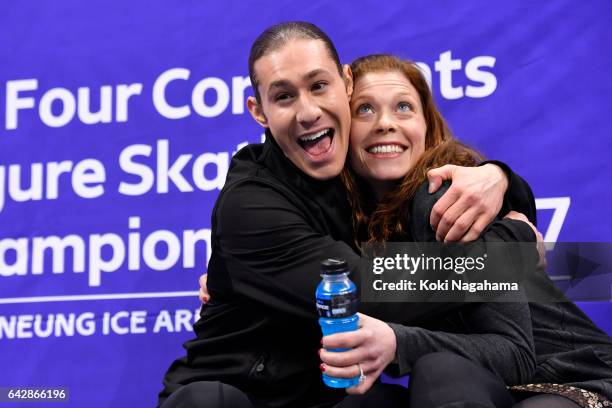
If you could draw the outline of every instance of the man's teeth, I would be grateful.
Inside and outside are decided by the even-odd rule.
[[[389,153],[402,153],[405,149],[402,147],[398,145],[377,145],[366,150],[370,153],[376,154]]]
[[[306,142],[312,141],[317,139],[327,134],[330,130],[331,129],[324,129],[314,134],[301,137],[300,140]]]

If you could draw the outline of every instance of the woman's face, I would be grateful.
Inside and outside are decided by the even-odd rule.
[[[379,196],[385,193],[413,167],[425,149],[425,140],[427,128],[419,95],[413,85],[402,73],[396,71],[367,73],[355,81],[353,95],[350,103],[352,116],[349,153],[350,163],[354,171],[368,182]]]

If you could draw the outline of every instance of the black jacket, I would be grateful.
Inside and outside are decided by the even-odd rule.
[[[567,299],[552,281],[544,269],[536,269],[527,286],[530,299],[541,298],[544,292],[552,299],[561,299],[556,302],[533,302],[529,303],[536,359],[535,372],[527,383],[563,383],[599,393],[612,400],[612,339],[592,322],[574,303]],[[465,308],[449,314],[429,328],[446,332],[428,331],[422,328],[391,325],[395,332],[398,343],[399,365],[391,368],[390,372],[401,375],[409,373],[411,364],[425,352],[443,348],[478,362],[499,375],[509,385],[515,382],[511,376],[524,373],[524,353],[517,353],[517,346],[525,346],[520,342],[487,341],[496,330],[521,318],[525,315],[499,304],[492,304],[468,317],[469,332],[476,334],[471,336],[460,336],[450,333],[454,321],[465,316]],[[428,195],[421,189],[414,201],[410,229],[411,236],[404,239],[425,242],[435,240],[435,234],[431,229],[427,219],[419,218],[419,214],[428,214],[433,204],[444,191],[444,187],[433,195]],[[515,196],[513,201],[525,201],[521,208],[533,208],[535,204],[529,186],[525,184],[520,188],[514,188],[514,193],[522,193],[525,197]],[[489,229],[488,240],[495,240],[495,232],[504,234],[503,229]],[[517,355],[516,365],[521,370],[512,369],[504,365]],[[521,335],[521,331],[506,330],[504,334]],[[465,330],[464,326],[460,325],[454,330]],[[512,240],[512,236],[506,235],[503,240]],[[491,318],[497,319],[497,323],[491,322]],[[515,229],[515,235],[521,232]],[[482,336],[476,333],[488,333]],[[470,325],[471,320],[475,325]]]
[[[198,338],[184,344],[188,355],[174,362],[164,377],[165,388],[160,394],[160,403],[182,385],[201,380],[219,381],[231,384],[246,392],[257,406],[328,406],[344,396],[344,392],[324,387],[318,368],[320,361],[317,354],[321,336],[314,304],[315,287],[320,280],[319,269],[320,261],[328,257],[345,258],[356,272],[367,260],[359,258],[353,245],[350,211],[345,190],[339,178],[323,182],[312,179],[296,168],[283,154],[272,137],[264,145],[248,145],[234,157],[226,183],[217,200],[212,217],[212,254],[208,267],[208,287],[212,301],[202,307],[201,318],[193,327]],[[407,308],[402,304],[372,304],[363,303],[361,312],[392,323],[407,325],[421,324],[457,306],[435,303]],[[510,192],[522,189],[524,183],[510,172]],[[532,208],[522,208],[512,203],[513,209],[527,213],[536,211]],[[359,277],[354,275],[352,280],[359,282]]]
[[[564,295],[557,289],[544,270],[538,270],[534,276],[533,286],[538,292],[547,291],[553,292],[556,299],[564,299],[564,301],[543,303],[539,302],[529,303],[532,319],[533,333],[537,360],[536,371],[530,383],[563,383],[599,393],[605,396],[612,401],[612,339],[600,329],[572,302],[566,299]]]
[[[397,344],[397,363],[388,367],[386,373],[396,376],[409,374],[414,363],[421,357],[427,354],[440,351],[449,351],[474,361],[498,375],[506,385],[515,385],[531,381],[536,362],[532,334],[531,319],[525,293],[521,291],[504,293],[493,302],[479,303],[467,303],[434,318],[424,321],[418,326],[411,326],[389,323],[395,333]],[[429,224],[429,216],[434,205],[451,185],[446,181],[434,195],[427,192],[428,185],[426,181],[417,191],[412,201],[409,228],[406,236],[401,237],[401,241],[436,242],[435,233]],[[497,218],[481,235],[477,241],[496,242],[535,242],[535,234],[527,224],[519,221]],[[533,269],[537,260],[535,245],[533,251],[529,251],[527,259],[514,259],[512,270]],[[520,266],[519,262],[524,262],[525,266]],[[411,303],[404,307],[414,307]],[[515,250],[511,255],[517,255]]]
[[[202,307],[200,320],[193,327],[198,338],[185,344],[187,356],[174,362],[164,378],[165,389],[160,393],[160,403],[181,385],[200,380],[222,381],[245,391],[257,406],[326,406],[342,398],[344,391],[331,389],[323,385],[318,367],[321,334],[318,326],[314,298],[316,286],[320,280],[319,269],[321,260],[332,257],[346,259],[353,268],[361,262],[352,244],[351,212],[340,178],[322,182],[311,179],[294,166],[283,154],[272,138],[268,137],[265,144],[247,146],[235,155],[224,187],[218,197],[212,216],[212,253],[208,268],[208,288],[212,301]]]

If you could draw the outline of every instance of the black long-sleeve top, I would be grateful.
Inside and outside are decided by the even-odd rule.
[[[400,375],[408,373],[415,360],[424,353],[443,350],[451,351],[478,362],[503,378],[507,384],[528,383],[548,383],[565,384],[596,392],[612,400],[612,338],[595,325],[578,306],[564,296],[551,280],[543,268],[534,269],[529,281],[528,295],[548,293],[555,302],[528,302],[535,349],[536,366],[532,377],[524,380],[530,364],[524,351],[525,343],[519,336],[525,335],[524,305],[516,305],[517,310],[513,311],[507,305],[491,304],[467,314],[465,309],[447,313],[447,319],[437,321],[438,326],[429,328],[401,326],[390,324],[395,331],[398,342],[399,365],[390,367],[390,374]],[[415,199],[412,210],[410,236],[405,239],[423,242],[436,240],[428,221],[431,208],[442,191],[429,196],[423,187]],[[512,208],[520,208],[533,222],[535,203],[530,187],[515,176],[511,176]],[[493,223],[487,232],[487,240],[495,240],[495,230],[505,235],[499,224]],[[511,175],[510,169],[502,163],[494,162]],[[452,330],[472,333],[467,335],[447,333]],[[512,236],[500,236],[505,241],[512,241]],[[504,214],[509,208],[506,200],[506,208],[499,213]],[[517,230],[513,235],[521,233]],[[518,324],[512,328],[513,322]]]
[[[212,254],[208,267],[208,287],[212,301],[202,307],[201,318],[194,326],[197,338],[184,344],[188,355],[172,363],[164,379],[165,388],[160,394],[160,404],[174,391],[185,384],[199,380],[220,381],[233,385],[246,392],[256,405],[276,407],[306,407],[329,406],[343,398],[344,392],[323,386],[319,369],[320,330],[318,325],[314,297],[315,289],[320,280],[319,269],[321,260],[332,257],[345,259],[356,272],[367,259],[360,258],[353,244],[351,214],[345,190],[339,178],[326,181],[314,180],[303,173],[286,158],[269,134],[263,145],[249,145],[234,156],[226,183],[219,196],[212,215]],[[403,304],[392,303],[375,305],[364,303],[359,311],[388,322],[410,325],[426,321],[456,306],[440,303],[428,303],[408,308]],[[522,182],[510,173],[510,188],[520,188]],[[353,275],[353,280],[359,285],[360,277]]]
[[[508,385],[519,384],[529,382],[535,369],[535,355],[529,307],[524,292],[503,294],[504,299],[497,299],[500,303],[469,303],[446,313],[438,319],[430,319],[420,327],[389,323],[396,336],[397,346],[397,364],[391,365],[386,371],[393,375],[404,375],[410,373],[412,366],[421,357],[431,352],[448,351],[460,355],[478,363],[496,374]],[[404,237],[404,241],[435,242],[435,233],[429,224],[431,210],[436,202],[449,187],[449,183],[445,183],[435,194],[427,193],[427,182],[420,187],[412,201],[408,236]],[[491,242],[535,242],[535,234],[527,224],[519,221],[505,219],[497,220],[488,226],[477,240]]]

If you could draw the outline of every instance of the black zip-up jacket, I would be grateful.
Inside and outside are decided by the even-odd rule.
[[[185,344],[187,356],[174,362],[164,378],[165,389],[160,393],[160,404],[179,387],[194,381],[219,381],[234,385],[247,393],[255,405],[303,407],[328,406],[344,397],[344,391],[333,390],[323,385],[318,367],[321,334],[318,326],[314,298],[315,289],[320,280],[319,269],[320,261],[330,257],[346,259],[356,272],[359,265],[369,261],[359,258],[353,245],[351,214],[344,187],[338,177],[327,181],[315,180],[305,175],[286,158],[269,134],[265,144],[247,146],[234,157],[226,183],[217,200],[212,217],[212,254],[208,267],[208,287],[212,301],[202,307],[201,318],[194,327],[197,338]],[[422,325],[458,306],[440,303],[412,304],[388,303],[375,305],[363,303],[360,311],[390,323],[405,325]],[[514,196],[520,197],[526,195],[525,183],[506,168],[511,183],[506,201],[516,210],[534,216],[536,210],[524,201],[513,202]],[[532,234],[526,224],[509,222],[516,227],[508,239],[522,240]],[[529,343],[522,334],[530,327],[522,327],[515,339],[529,355]],[[528,363],[519,380],[530,372]],[[353,280],[358,283],[360,277],[353,275]]]
[[[543,268],[537,268],[530,278],[527,293],[532,298],[542,297],[545,292],[552,299],[560,299],[554,302],[529,302],[536,359],[535,372],[527,383],[548,383],[565,384],[596,392],[612,400],[612,339],[600,329],[572,302],[557,288]],[[491,322],[491,318],[511,324],[511,320],[523,317],[522,313],[511,313],[509,317],[507,306],[493,304],[470,315],[472,321],[482,315],[482,320],[476,330],[489,334],[482,336],[457,336],[451,333],[452,321],[465,314],[466,307],[450,313],[442,320],[433,322],[431,329],[437,327],[446,333],[434,333],[430,336],[422,336],[423,328],[390,324],[398,340],[398,365],[392,366],[387,370],[390,374],[399,375],[409,374],[412,363],[424,353],[442,348],[478,362],[497,374],[509,385],[516,382],[511,376],[521,372],[504,366],[514,356],[522,356],[511,343],[490,340],[500,325]],[[435,202],[444,191],[444,186],[433,195],[424,194],[427,188],[423,185],[413,204],[409,236],[404,239],[425,242],[435,241],[435,234],[429,225],[428,219],[424,219],[418,214],[428,214]],[[531,207],[536,206],[530,188],[525,183],[523,201]],[[474,327],[469,327],[468,331],[474,334]],[[515,195],[514,202],[521,197]],[[524,363],[517,358],[517,364]],[[466,329],[459,325],[458,330]]]

